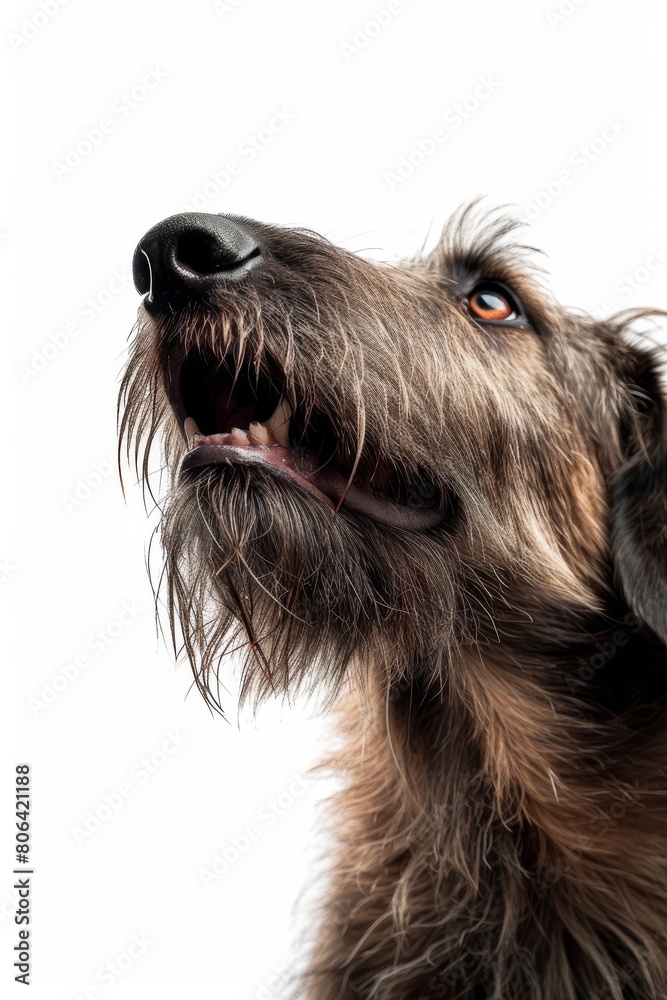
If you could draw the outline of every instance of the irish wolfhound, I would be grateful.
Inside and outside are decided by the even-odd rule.
[[[433,252],[397,267],[365,261],[312,233],[222,215],[182,214],[157,225],[139,242],[134,261],[136,286],[145,296],[123,388],[122,438],[146,472],[147,449],[159,435],[173,476],[161,523],[173,631],[179,624],[199,688],[215,702],[219,659],[232,648],[244,650],[243,696],[259,697],[318,687],[335,703],[345,744],[329,763],[346,781],[332,814],[339,843],[316,947],[299,995],[316,1000],[634,1000],[667,997],[667,417],[656,352],[635,334],[644,310],[599,321],[556,305],[545,293],[509,221],[467,207],[450,223]]]

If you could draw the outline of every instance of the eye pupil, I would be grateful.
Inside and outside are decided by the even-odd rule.
[[[511,300],[499,290],[491,288],[474,290],[468,299],[469,306],[472,313],[480,319],[491,321],[505,320],[516,317],[517,312]]]

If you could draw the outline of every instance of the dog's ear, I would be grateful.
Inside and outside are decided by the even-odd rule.
[[[635,405],[631,420],[624,430],[626,456],[624,464],[616,471],[611,484],[611,545],[617,583],[635,617],[667,642],[667,401],[661,384],[656,356],[647,351],[633,351],[634,361],[628,382]]]

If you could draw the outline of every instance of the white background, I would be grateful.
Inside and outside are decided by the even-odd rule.
[[[6,626],[2,739],[14,728],[14,746],[4,745],[2,800],[11,806],[13,765],[26,759],[33,765],[33,987],[34,1000],[88,997],[232,1000],[282,996],[271,976],[299,955],[292,911],[308,869],[316,800],[328,787],[294,783],[318,757],[325,727],[308,708],[266,710],[238,722],[229,670],[228,722],[212,717],[156,634],[144,558],[155,517],[147,518],[131,475],[125,503],[113,468],[117,384],[139,301],[129,281],[130,254],[143,232],[163,217],[192,206],[318,229],[345,246],[387,259],[414,251],[461,202],[481,193],[534,218],[529,240],[543,249],[560,300],[595,312],[646,304],[666,306],[665,6],[659,2],[594,0],[533,2],[402,0],[384,27],[359,31],[386,2],[238,0],[233,4],[166,0],[44,0],[45,9],[27,0],[3,4],[0,28],[6,120],[4,129],[0,256],[4,308],[2,386],[5,450],[0,548],[0,607]],[[11,816],[3,814],[0,832],[0,981],[11,981],[15,934]],[[246,834],[251,825],[257,838],[207,890],[199,871]],[[129,783],[132,795],[84,840],[76,833],[111,794]],[[99,969],[124,957],[134,934],[150,942],[121,975],[99,979]],[[291,119],[251,159],[247,143],[273,120],[276,108]],[[417,162],[434,128],[446,136],[400,183],[390,180],[402,157]],[[97,146],[84,141],[104,118],[111,122]],[[169,756],[160,749],[171,732],[185,741]],[[221,172],[232,159],[241,165],[226,187]],[[126,99],[151,70],[153,88]],[[152,757],[154,773],[145,780],[142,759]],[[570,180],[559,192],[555,179],[566,169]],[[491,94],[475,99],[482,78]]]

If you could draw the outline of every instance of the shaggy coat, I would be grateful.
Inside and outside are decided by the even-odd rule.
[[[173,480],[161,507],[167,595],[175,641],[181,636],[199,687],[215,703],[220,660],[233,649],[244,656],[243,696],[319,689],[336,705],[341,745],[328,763],[345,782],[330,811],[338,846],[309,970],[296,996],[324,1000],[665,1000],[667,987],[667,421],[657,353],[636,331],[647,310],[599,321],[558,305],[546,294],[526,248],[513,243],[514,224],[468,207],[453,218],[433,252],[395,267],[362,260],[312,233],[239,220],[261,247],[262,265],[173,308],[142,307],[123,387],[122,437],[147,473],[149,445],[159,436]],[[204,439],[183,434],[183,418],[228,379],[258,402],[289,403],[289,449],[312,456],[350,486],[336,501],[263,463],[227,461],[181,468],[183,457]],[[479,314],[479,302],[507,301],[512,314],[499,318]]]

